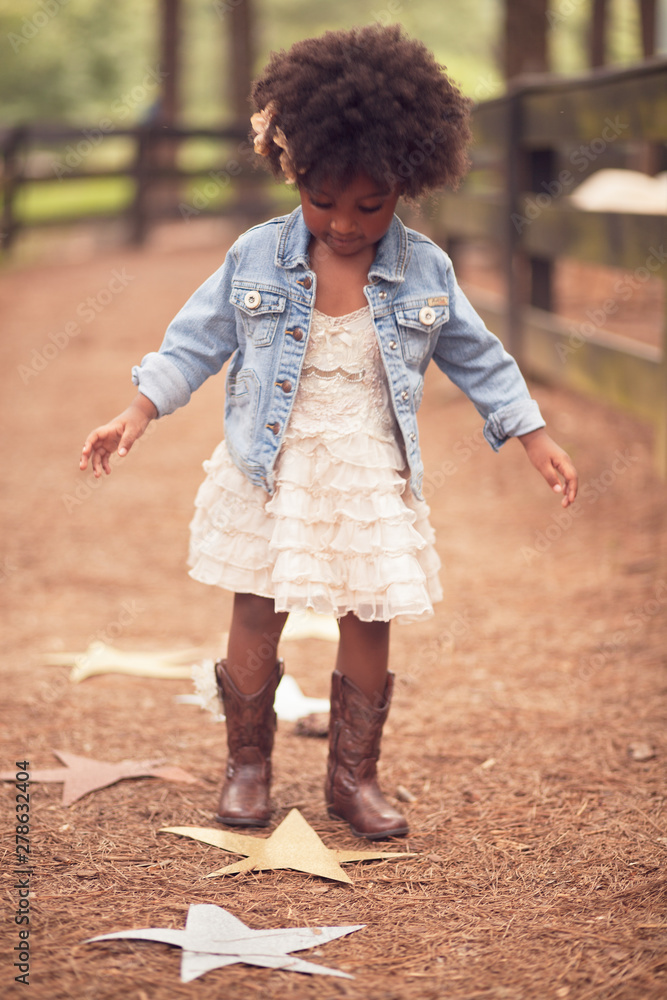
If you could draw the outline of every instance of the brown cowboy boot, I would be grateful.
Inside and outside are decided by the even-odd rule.
[[[267,826],[272,812],[269,797],[271,778],[271,757],[277,720],[273,706],[275,693],[283,673],[283,663],[280,659],[263,687],[255,693],[247,694],[240,692],[227,672],[226,661],[218,661],[215,667],[216,679],[226,718],[228,753],[225,782],[222,790],[216,819],[225,824],[236,826]]]
[[[382,730],[388,714],[395,675],[388,673],[382,704],[375,706],[349,679],[336,670],[332,675],[328,770],[325,792],[330,817],[347,820],[354,835],[372,840],[408,834],[408,825],[404,816],[385,799],[378,785],[376,776]]]

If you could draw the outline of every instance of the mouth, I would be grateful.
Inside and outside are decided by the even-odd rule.
[[[341,237],[331,233],[327,235],[327,241],[330,245],[341,246],[349,246],[359,241],[360,237],[356,236],[348,237]]]

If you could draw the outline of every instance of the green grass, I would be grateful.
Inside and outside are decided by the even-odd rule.
[[[68,180],[29,184],[20,190],[15,203],[15,214],[20,222],[26,224],[37,224],[85,217],[91,215],[114,215],[124,210],[131,202],[134,192],[134,182],[128,178],[113,178]]]

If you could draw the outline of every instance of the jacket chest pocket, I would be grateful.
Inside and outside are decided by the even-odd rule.
[[[425,298],[414,299],[396,304],[395,312],[404,360],[410,364],[417,364],[427,357],[444,324],[449,318],[448,296],[441,295]]]
[[[243,329],[247,337],[257,346],[266,346],[272,343],[277,327],[286,305],[286,297],[275,290],[255,283],[235,283],[233,283],[230,301],[240,315]]]

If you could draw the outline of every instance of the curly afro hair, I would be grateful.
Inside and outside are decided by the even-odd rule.
[[[271,104],[274,113],[265,137],[270,140],[282,129],[289,146],[289,154],[303,185],[314,190],[325,181],[341,189],[362,171],[384,186],[397,186],[409,200],[446,185],[455,187],[469,165],[466,150],[470,141],[469,102],[449,79],[425,45],[406,36],[400,25],[373,25],[345,31],[327,31],[323,36],[296,42],[289,51],[273,53],[266,68],[253,85],[251,99],[258,112]],[[280,164],[281,147],[269,140],[267,159],[271,170],[278,179],[283,176]]]

